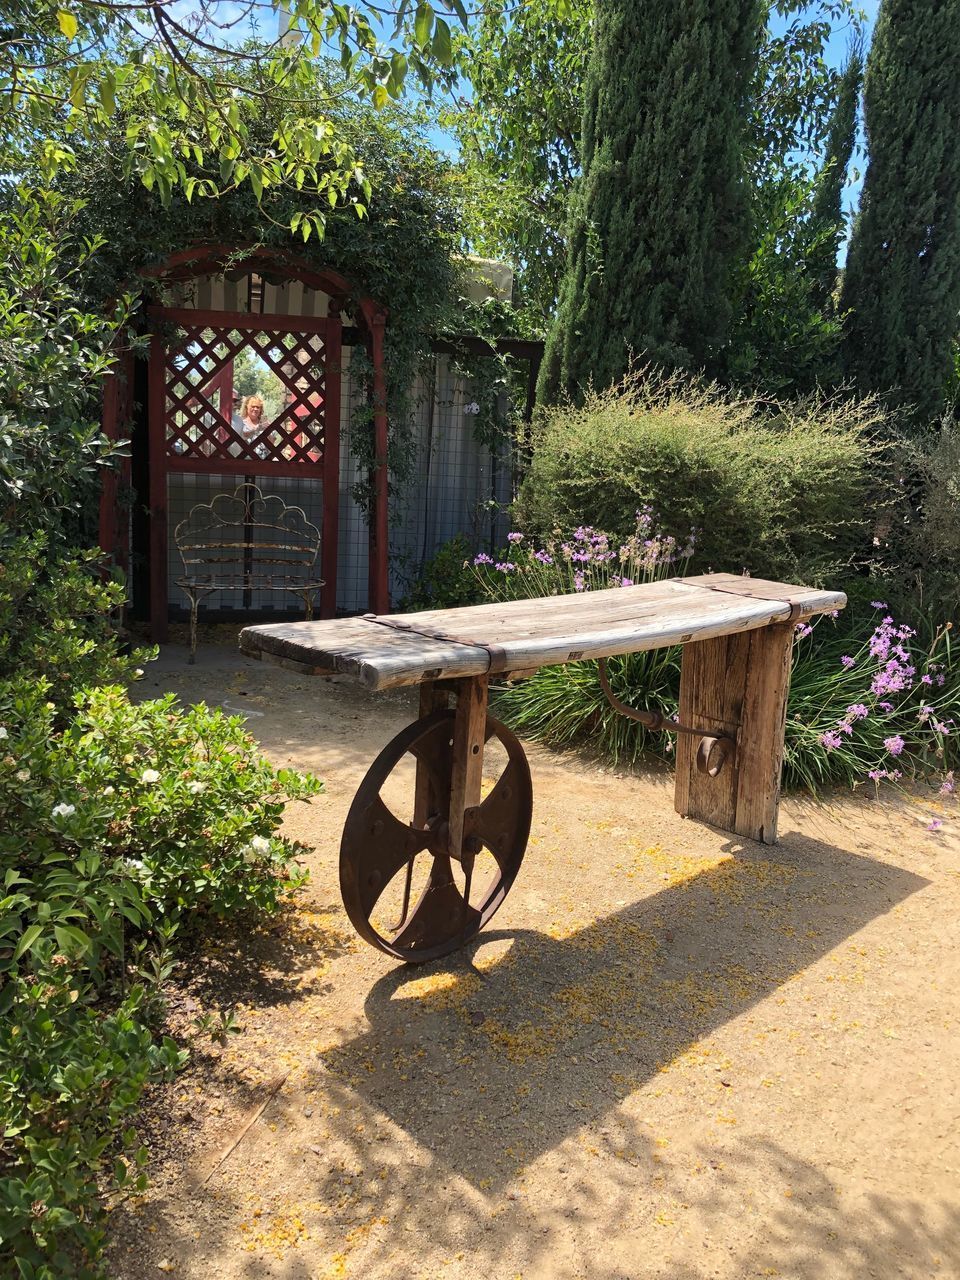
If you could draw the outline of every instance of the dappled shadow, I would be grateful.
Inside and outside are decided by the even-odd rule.
[[[664,858],[664,889],[566,935],[492,929],[459,957],[417,969],[397,967],[373,984],[366,1001],[369,1030],[342,1046],[322,1052],[293,1097],[276,1101],[221,1175],[193,1194],[202,1236],[180,1220],[176,1198],[151,1205],[152,1240],[183,1274],[203,1275],[232,1249],[228,1275],[306,1280],[347,1264],[349,1275],[402,1275],[415,1261],[467,1255],[471,1275],[504,1276],[503,1257],[522,1256],[524,1271],[553,1280],[631,1280],[654,1273],[666,1280],[781,1274],[800,1280],[859,1280],[865,1275],[926,1274],[916,1260],[942,1259],[939,1275],[960,1274],[958,1209],[880,1193],[839,1201],[827,1169],[793,1154],[771,1136],[726,1139],[722,1160],[705,1147],[698,1182],[655,1147],[646,1110],[618,1106],[661,1070],[928,882],[910,872],[790,833],[775,850],[728,842],[736,857],[691,859],[689,875]],[[696,1237],[685,1252],[671,1228],[672,1256],[648,1265],[665,1206],[681,1202]],[[254,1231],[277,1234],[288,1222],[278,1188],[307,1226],[299,1247],[264,1252]],[[304,1117],[304,1098],[323,1099],[324,1139]],[[540,1158],[537,1195],[526,1195],[522,1176]],[[251,1194],[264,1195],[264,1217],[254,1224],[250,1217]],[[262,1186],[257,1173],[268,1159],[273,1185]],[[567,1139],[586,1132],[599,1149]],[[753,1228],[740,1229],[747,1197]],[[142,1272],[118,1265],[121,1280]],[[254,1234],[238,1236],[242,1216]]]
[[[283,905],[275,916],[263,920],[227,922],[205,929],[204,934],[179,962],[177,986],[208,1009],[228,1009],[240,1001],[247,1005],[265,1008],[299,1001],[308,993],[316,995],[329,988],[329,983],[319,978],[304,985],[304,975],[325,971],[327,963],[354,949],[355,943],[339,904],[318,904],[301,898]]]
[[[773,850],[742,850],[564,938],[526,931],[481,935],[464,956],[417,969],[396,968],[374,985],[365,1004],[371,1028],[363,1035],[323,1055],[328,1085],[341,1083],[344,1106],[352,1091],[387,1114],[448,1168],[476,1184],[496,1185],[511,1177],[518,1162],[534,1158],[584,1124],[597,1119],[710,1032],[737,1016],[927,881],[904,870],[791,835]],[[508,947],[487,966],[482,953],[500,937]]]
[[[718,1175],[709,1180],[700,1197],[691,1199],[691,1207],[702,1212],[716,1240],[743,1211],[745,1185],[761,1198],[756,1210],[764,1228],[749,1241],[738,1260],[741,1275],[775,1275],[819,1279],[933,1275],[960,1276],[960,1204],[935,1203],[880,1191],[866,1191],[850,1203],[838,1193],[836,1176],[828,1169],[801,1159],[770,1138],[755,1138],[739,1144]],[[670,1280],[697,1280],[705,1273],[698,1268],[669,1271]],[[701,1152],[708,1167],[710,1151]]]

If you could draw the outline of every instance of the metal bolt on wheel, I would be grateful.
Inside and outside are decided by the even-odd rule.
[[[393,739],[378,756],[357,791],[345,823],[340,854],[341,893],[348,916],[361,937],[385,953],[416,964],[446,955],[464,945],[487,924],[504,900],[520,868],[529,834],[532,811],[532,784],[527,760],[517,737],[490,716],[486,720],[486,742],[499,743],[506,755],[506,766],[487,796],[464,812],[461,849],[449,850],[449,829],[454,711],[441,710],[411,724]],[[422,826],[400,820],[380,796],[389,778],[408,755],[416,761],[419,790],[430,797]],[[400,895],[399,917],[386,924],[381,920],[384,897],[394,901]],[[421,891],[414,895],[415,877]]]

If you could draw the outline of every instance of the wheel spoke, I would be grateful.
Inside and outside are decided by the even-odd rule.
[[[352,882],[349,886],[341,881],[345,898],[350,888],[364,917],[368,919],[383,891],[397,873],[419,852],[426,849],[432,837],[432,833],[402,822],[392,813],[378,794],[356,813],[351,810],[344,828],[344,839],[349,841],[354,854],[348,865]]]
[[[502,872],[513,857],[514,837],[523,812],[525,797],[522,789],[523,771],[511,760],[492,790],[477,809],[476,816],[470,826],[470,833],[479,837],[495,859]]]
[[[427,885],[403,930],[392,939],[393,945],[399,948],[416,950],[422,948],[455,945],[462,939],[468,938],[479,927],[481,920],[480,913],[464,901],[453,877],[449,859],[436,855]]]

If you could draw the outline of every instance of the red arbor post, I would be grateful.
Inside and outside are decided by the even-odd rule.
[[[158,326],[176,326],[177,338],[171,343],[156,332],[151,342],[147,412],[148,424],[150,608],[153,638],[166,639],[167,609],[168,508],[167,485],[169,473],[186,472],[243,476],[315,478],[323,493],[321,573],[325,583],[320,602],[322,617],[332,617],[336,609],[339,506],[340,408],[342,341],[341,311],[351,302],[366,329],[373,367],[374,499],[370,522],[369,607],[381,613],[389,610],[388,575],[387,393],[384,366],[385,310],[371,299],[353,295],[346,280],[333,271],[314,269],[278,251],[256,247],[242,260],[245,273],[272,283],[297,281],[330,297],[329,314],[325,317],[203,310],[190,307],[155,307],[149,313]],[[286,404],[254,439],[235,429],[232,412],[233,362],[242,351],[251,350],[285,388]],[[196,246],[142,272],[170,284],[222,274],[237,246]],[[116,482],[108,479],[101,503],[100,540],[104,550],[115,555],[118,549]],[[117,388],[111,379],[105,387],[104,424],[117,432]]]

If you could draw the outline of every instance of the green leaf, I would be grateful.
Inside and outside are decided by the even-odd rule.
[[[112,115],[116,108],[116,77],[112,69],[108,69],[101,80],[99,90],[101,105],[106,113]]]
[[[76,37],[78,30],[78,22],[76,16],[68,11],[62,10],[58,10],[57,15],[58,24],[62,33],[66,38],[71,40]]]
[[[396,52],[392,55],[391,62],[391,72],[390,81],[394,94],[398,95],[402,89],[403,83],[407,73],[408,63],[407,59],[402,53]]]
[[[32,948],[44,931],[42,925],[38,924],[33,924],[26,929],[20,939],[14,952],[13,959],[15,961],[19,960],[25,952]]]
[[[416,41],[421,46],[427,45],[431,37],[434,20],[433,8],[429,4],[423,3],[418,6],[416,14],[414,28]]]
[[[55,925],[54,932],[58,945],[65,954],[84,953],[88,951],[92,945],[91,939],[81,930],[73,926]]]
[[[443,19],[437,18],[432,44],[433,55],[441,65],[449,66],[452,60],[452,46],[451,35],[449,27]]]

